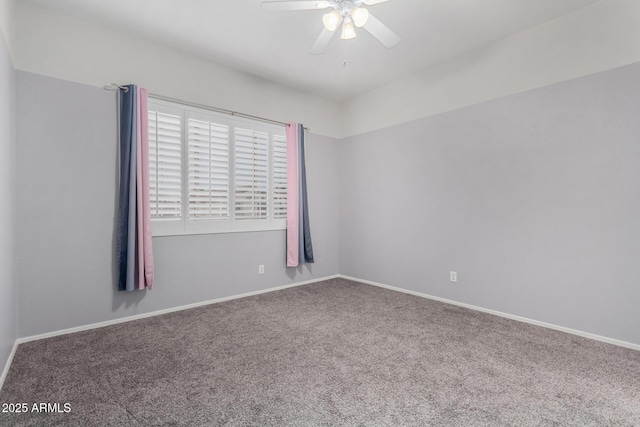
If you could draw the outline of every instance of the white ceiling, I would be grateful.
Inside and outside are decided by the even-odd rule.
[[[340,100],[395,80],[487,43],[521,31],[590,4],[598,0],[395,0],[369,7],[370,12],[400,36],[403,41],[393,49],[387,49],[360,28],[357,39],[342,41],[337,33],[322,56],[308,54],[322,27],[323,11],[266,12],[261,9],[260,0],[31,0],[35,3],[57,9],[113,27],[229,66],[272,81],[325,97]]]

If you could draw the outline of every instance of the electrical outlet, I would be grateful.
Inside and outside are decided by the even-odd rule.
[[[457,282],[457,272],[453,271],[450,271],[450,282]]]
[[[264,274],[264,265],[259,265],[258,268],[258,274],[260,275]]]

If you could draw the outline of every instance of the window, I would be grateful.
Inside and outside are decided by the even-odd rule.
[[[152,228],[154,236],[286,229],[287,187],[287,168],[285,127],[213,112],[179,104],[149,99],[150,184]]]

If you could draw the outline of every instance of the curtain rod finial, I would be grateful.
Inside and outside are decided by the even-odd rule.
[[[105,90],[112,91],[117,91],[121,89],[126,93],[130,89],[126,86],[122,86],[115,83],[111,83],[111,84],[103,86],[104,91]]]

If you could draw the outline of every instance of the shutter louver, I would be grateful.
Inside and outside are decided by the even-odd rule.
[[[229,126],[218,124],[212,122],[189,119],[188,126],[189,194],[188,198],[189,220],[211,219],[228,219],[229,215]]]
[[[149,110],[149,141],[150,195],[151,215],[153,219],[176,220],[181,220],[182,178],[181,155],[181,117]]]
[[[268,133],[249,130],[236,127],[234,140],[235,146],[235,161],[234,168],[235,190],[235,220],[259,220],[268,218]]]
[[[286,137],[282,135],[273,134],[273,150],[272,154],[273,170],[273,219],[286,219],[287,209],[287,150]]]

